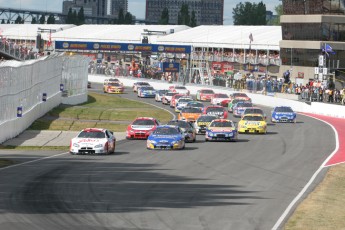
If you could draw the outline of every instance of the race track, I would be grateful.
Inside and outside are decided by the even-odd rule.
[[[213,142],[204,142],[204,137],[199,135],[196,143],[188,143],[183,151],[150,151],[146,149],[146,141],[134,140],[124,140],[117,143],[116,154],[107,156],[76,156],[55,152],[36,152],[0,151],[0,157],[18,159],[23,163],[45,156],[55,156],[50,158],[8,168],[0,169],[0,229],[13,230],[52,230],[81,229],[85,230],[118,229],[132,230],[136,229],[147,230],[238,230],[271,229],[290,203],[306,184],[323,162],[334,149],[335,141],[333,129],[324,123],[306,116],[298,115],[298,124],[269,124],[267,135],[239,135],[239,141],[235,143]],[[141,100],[163,107],[161,103],[156,102],[152,99],[139,99],[127,88],[128,93],[119,96],[137,100]],[[327,169],[323,169],[311,189],[322,179]],[[94,90],[102,93],[100,84]],[[270,108],[265,108],[266,113],[270,115]]]

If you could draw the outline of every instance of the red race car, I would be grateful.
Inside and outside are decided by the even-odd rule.
[[[211,101],[211,99],[215,93],[214,92],[213,90],[209,89],[200,89],[199,91],[198,89],[196,96],[196,100],[201,101]]]
[[[150,134],[156,129],[156,127],[160,125],[159,121],[157,119],[149,117],[138,117],[129,125],[128,125],[126,133],[126,139],[147,139]]]
[[[177,100],[182,97],[186,97],[186,95],[182,94],[175,94],[177,95],[173,95],[170,102],[170,106],[171,108],[175,108]]]
[[[251,98],[244,93],[232,93],[230,96],[231,99],[236,99],[240,100],[247,101],[251,102]]]

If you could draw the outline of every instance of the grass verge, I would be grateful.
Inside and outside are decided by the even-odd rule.
[[[69,151],[69,146],[20,146],[4,145],[0,145],[0,150],[54,150],[61,151],[59,150],[65,151]]]
[[[284,227],[285,230],[296,230],[315,229],[319,230],[338,229],[344,229],[345,223],[343,203],[345,203],[345,164],[331,167],[324,179],[306,199],[299,205]]]
[[[35,121],[29,128],[32,130],[55,130],[78,131],[86,127],[102,127],[117,132],[122,132],[126,130],[127,125],[137,117],[144,116],[156,118],[164,123],[169,121],[172,118],[170,113],[161,109],[140,102],[134,101],[119,97],[110,97],[107,95],[90,92],[88,96],[88,101],[80,105],[76,106],[61,105],[47,113],[47,115]]]

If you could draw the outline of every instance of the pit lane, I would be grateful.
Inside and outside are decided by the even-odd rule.
[[[298,124],[269,124],[267,135],[251,135],[239,134],[239,142],[204,142],[204,136],[197,136],[197,143],[187,143],[184,151],[146,150],[145,141],[136,140],[122,141],[117,144],[116,154],[108,156],[72,156],[67,154],[0,171],[0,222],[3,229],[163,229],[271,229],[277,220],[292,200],[333,150],[335,145],[334,134],[331,128],[324,123],[308,117],[298,116]],[[169,107],[150,99],[139,99],[130,89],[126,89],[127,94],[109,96],[118,96],[153,104],[172,111]],[[93,84],[93,90],[102,93],[101,85]],[[327,169],[323,170],[318,180],[314,181],[314,186],[321,180]],[[52,153],[25,153],[45,156]],[[270,108],[264,108],[269,120]]]

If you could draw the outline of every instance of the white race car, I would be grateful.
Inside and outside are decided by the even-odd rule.
[[[71,140],[70,145],[70,153],[73,154],[109,154],[115,152],[115,147],[116,139],[114,135],[111,131],[105,129],[95,128],[86,128],[81,131],[76,137]]]

